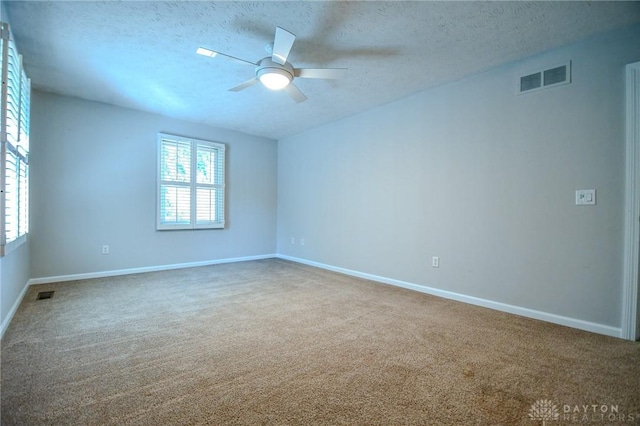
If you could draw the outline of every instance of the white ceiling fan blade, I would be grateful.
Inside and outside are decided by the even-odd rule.
[[[208,49],[207,48],[199,47],[196,51],[197,54],[204,56],[211,57],[215,57],[219,55],[232,60],[242,63],[250,65],[257,66],[257,64],[249,61],[238,58],[225,54]]]
[[[308,99],[307,98],[293,83],[291,83],[284,88],[287,92],[292,98],[296,103],[300,103]]]
[[[340,79],[345,77],[347,73],[347,68],[296,68],[294,72],[295,77],[305,78],[324,79]]]
[[[286,63],[290,52],[296,37],[295,35],[277,26],[276,30],[273,49],[272,58],[273,61],[282,65]]]
[[[253,78],[240,84],[229,89],[227,90],[230,91],[237,92],[247,88],[255,84],[259,81],[256,77]]]

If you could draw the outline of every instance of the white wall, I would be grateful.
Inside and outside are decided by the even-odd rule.
[[[20,298],[27,285],[30,275],[29,271],[30,265],[29,240],[5,256],[0,258],[0,337],[4,334],[14,310],[16,308]],[[0,21],[8,22],[8,18],[5,9],[4,3],[0,1]]]
[[[606,326],[620,327],[621,317],[624,180],[624,64],[640,60],[640,26],[635,26],[476,75],[280,141],[278,151],[278,253],[293,257]],[[568,60],[573,60],[573,84],[534,93],[516,96],[517,77],[523,72],[552,67]],[[575,206],[574,191],[596,188],[598,206]],[[431,268],[431,256],[440,256],[440,268]]]
[[[31,234],[32,278],[40,278],[270,254],[276,252],[276,192],[277,142],[268,139],[87,101],[35,91],[32,99],[31,180]],[[163,132],[227,143],[227,171],[226,228],[222,230],[155,231],[157,132]],[[110,255],[101,255],[101,245],[110,245]]]
[[[3,335],[27,287],[30,276],[30,267],[29,244],[27,243],[21,245],[0,259],[0,301],[1,317],[0,336]]]

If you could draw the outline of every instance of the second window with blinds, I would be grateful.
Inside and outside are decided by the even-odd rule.
[[[29,139],[30,83],[23,68],[22,57],[18,52],[7,23],[0,23],[0,74],[2,82],[0,93],[0,139],[2,143],[0,149],[0,256],[3,256],[27,241],[29,218]]]
[[[225,144],[161,133],[158,136],[158,173],[157,220],[156,229],[161,230],[224,228],[225,172]]]

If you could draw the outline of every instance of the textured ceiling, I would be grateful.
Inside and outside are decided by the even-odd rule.
[[[292,2],[270,1],[264,2],[190,1],[168,2],[127,1],[5,1],[7,14],[34,88],[117,105],[278,139],[403,97],[410,94],[608,30],[640,22],[640,2],[372,2],[352,1]],[[288,60],[297,67],[348,67],[348,77],[340,81],[296,79],[295,84],[310,98],[297,105],[283,92],[272,92],[258,84],[238,93],[228,92],[229,88],[254,76],[254,67],[220,58],[208,58],[194,54],[200,45],[254,62],[267,55],[263,46],[272,41],[277,25],[298,35]]]

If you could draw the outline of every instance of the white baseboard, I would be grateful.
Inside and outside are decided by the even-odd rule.
[[[277,254],[267,254],[263,255],[249,256],[242,257],[210,260],[185,263],[144,267],[105,271],[89,273],[33,278],[29,280],[28,285],[34,285],[68,281],[73,281],[85,279],[99,278],[132,274],[186,268],[213,265],[218,264],[238,262],[265,259],[277,257]]]
[[[444,298],[518,315],[574,328],[618,338],[623,338],[621,328],[614,327],[544,312],[522,307],[452,292],[384,277],[320,263],[300,258],[279,254],[278,258],[308,265],[353,276],[400,287]]]
[[[24,286],[16,300],[0,326],[0,341],[4,335],[4,334],[15,314],[26,294],[30,284],[27,282]]]

